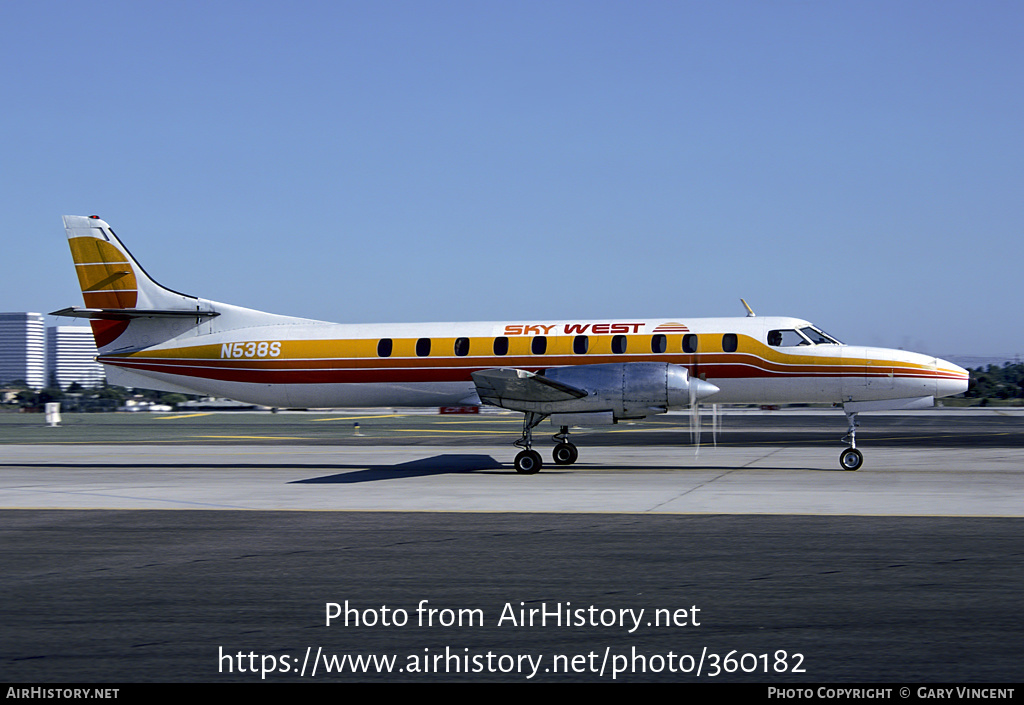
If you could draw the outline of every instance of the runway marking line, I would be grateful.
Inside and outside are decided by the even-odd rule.
[[[370,415],[341,417],[315,419],[311,420],[315,422],[324,421],[335,421],[358,420],[365,419],[388,418],[393,418],[407,416],[407,414],[399,414]]]
[[[197,436],[191,436],[191,438],[226,439],[240,439],[251,440],[255,439],[260,440],[313,440],[309,437],[288,437],[266,436],[246,436],[224,435],[201,435]]]
[[[495,430],[458,430],[442,429],[438,430],[432,429],[387,429],[388,432],[407,433],[440,433],[469,434],[473,433],[478,434],[492,434],[501,433],[501,431]]]
[[[437,424],[445,424],[449,425],[454,424],[472,424],[495,423],[516,424],[521,425],[523,420],[515,419],[507,420],[509,419],[477,419],[475,420],[451,421],[438,421]]]

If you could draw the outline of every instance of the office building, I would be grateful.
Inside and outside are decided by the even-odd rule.
[[[83,326],[52,326],[47,329],[47,382],[54,381],[65,391],[72,383],[76,383],[87,388],[102,386],[105,380],[104,368],[94,360],[97,350],[91,328]]]
[[[30,388],[40,389],[46,386],[46,334],[44,318],[40,313],[0,313],[0,384],[23,380]]]

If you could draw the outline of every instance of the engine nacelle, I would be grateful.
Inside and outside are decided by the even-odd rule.
[[[485,370],[473,373],[479,397],[483,402],[514,410],[547,415],[556,414],[598,414],[612,419],[641,418],[675,408],[686,407],[694,400],[719,392],[716,386],[705,381],[690,378],[685,368],[675,364],[650,362],[599,364],[551,368],[538,374],[519,369]]]
[[[691,402],[717,393],[720,388],[703,380],[690,378],[687,369],[675,364],[651,362],[633,362],[571,366],[551,368],[539,373],[513,368],[483,370],[472,373],[478,395],[482,402],[517,411],[547,415],[558,414],[599,414],[612,420],[644,417],[688,406]]]
[[[641,418],[675,408],[685,408],[691,401],[691,385],[699,388],[698,398],[718,391],[717,387],[701,380],[691,380],[686,368],[675,364],[651,362],[633,362],[574,366],[547,369],[543,374],[546,378],[587,391],[587,397],[556,403],[551,410],[540,413],[569,413],[611,411],[615,419]]]

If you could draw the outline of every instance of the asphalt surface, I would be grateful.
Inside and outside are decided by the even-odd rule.
[[[1024,451],[1020,450],[1021,416],[993,414],[862,417],[860,444],[867,460],[861,472],[841,472],[836,462],[844,418],[766,414],[740,445],[740,420],[728,418],[719,446],[693,454],[686,427],[655,429],[655,443],[638,426],[579,436],[581,463],[524,477],[510,469],[518,427],[498,418],[500,445],[491,445],[492,428],[441,425],[445,417],[395,423],[386,434],[424,438],[420,443],[363,444],[348,421],[317,421],[348,432],[352,446],[308,441],[309,416],[274,415],[295,427],[277,428],[260,420],[140,419],[104,430],[76,429],[93,440],[32,442],[0,421],[0,549],[2,555],[0,656],[4,682],[30,683],[435,681],[866,683],[1017,683],[1024,677],[1024,618],[1018,592],[1024,576]],[[117,446],[96,436],[120,432]],[[377,433],[364,417],[359,434]]]

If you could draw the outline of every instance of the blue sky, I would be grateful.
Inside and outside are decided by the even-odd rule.
[[[742,316],[741,295],[760,313],[805,317],[847,342],[913,349],[943,355],[1024,354],[1024,89],[1024,5],[1017,2],[444,2],[133,2],[16,2],[2,5],[0,199],[7,217],[0,311],[48,311],[81,303],[60,221],[61,214],[97,214],[106,219],[155,279],[182,292],[255,308],[340,322]]]

